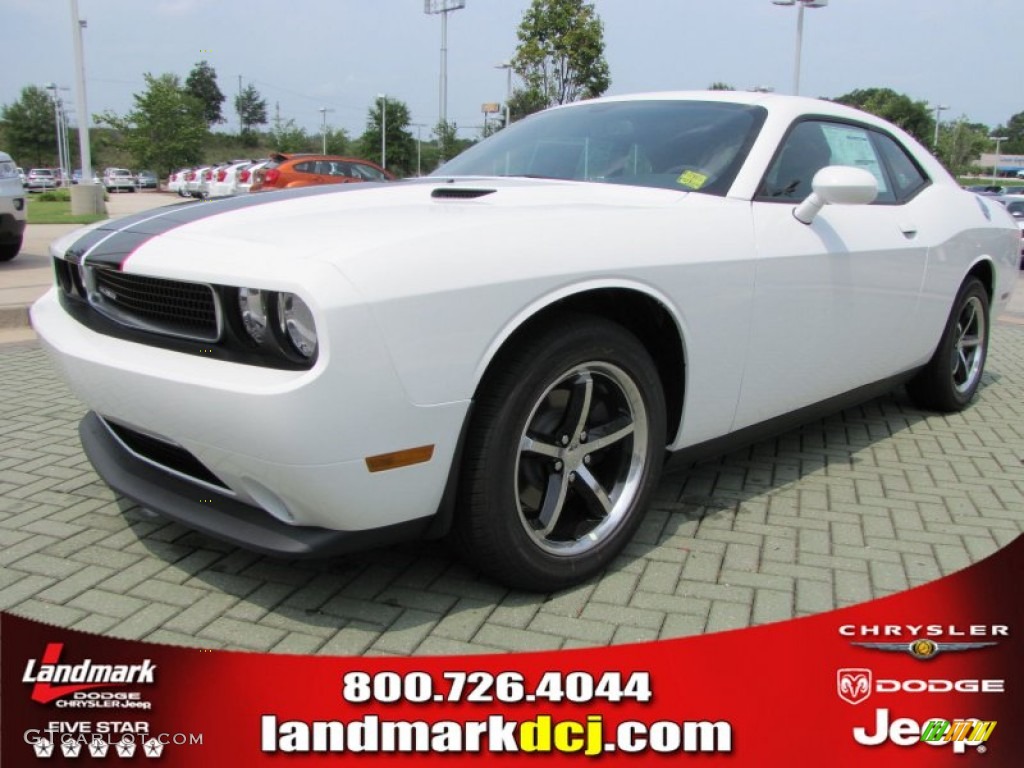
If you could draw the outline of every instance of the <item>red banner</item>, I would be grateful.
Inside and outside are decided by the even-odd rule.
[[[485,758],[487,765],[595,759],[601,765],[644,765],[691,759],[740,766],[799,764],[839,766],[981,766],[1007,768],[1024,765],[1022,601],[1018,593],[1024,574],[1024,536],[993,556],[952,576],[888,598],[807,618],[742,630],[667,641],[563,652],[415,658],[307,657],[189,649],[111,639],[53,627],[7,614],[0,615],[0,765],[21,768],[35,764],[209,766],[319,765],[360,760],[376,765],[457,764]]]

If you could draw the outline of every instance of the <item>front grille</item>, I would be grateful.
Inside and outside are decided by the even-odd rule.
[[[94,305],[119,322],[142,329],[177,336],[215,342],[220,336],[219,316],[215,294],[211,286],[207,285],[130,274],[107,268],[92,268],[94,286],[90,286],[90,300]]]
[[[123,444],[130,451],[145,461],[187,477],[221,489],[229,490],[226,485],[193,455],[182,447],[109,421],[104,420],[104,424]]]

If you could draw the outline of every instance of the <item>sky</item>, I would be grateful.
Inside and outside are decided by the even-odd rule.
[[[424,0],[78,0],[80,17],[87,21],[84,38],[88,112],[125,114],[133,107],[133,94],[145,90],[143,74],[175,73],[184,81],[196,61],[208,60],[226,97],[224,130],[238,131],[232,104],[239,85],[253,84],[268,103],[268,118],[290,119],[311,132],[319,132],[323,120],[355,137],[364,131],[369,106],[381,94],[404,101],[426,139],[439,118],[441,17],[424,14]],[[858,88],[887,87],[933,105],[948,106],[941,120],[967,119],[995,127],[1024,109],[1024,44],[1021,37],[1024,0],[831,0],[827,7],[805,10],[800,94],[833,98]],[[612,83],[608,95],[647,91],[700,89],[721,81],[740,89],[763,87],[792,93],[798,12],[796,7],[775,6],[770,0],[592,0],[603,23]],[[464,9],[448,14],[448,115],[464,138],[478,135],[483,122],[482,105],[506,98],[506,72],[495,67],[515,53],[517,27],[531,0],[466,0]],[[71,0],[0,0],[0,104],[11,104],[26,85],[74,87]],[[67,90],[63,101],[73,109],[75,92]]]

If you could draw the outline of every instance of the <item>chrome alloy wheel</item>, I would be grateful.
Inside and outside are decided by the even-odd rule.
[[[641,481],[648,458],[648,416],[641,393],[631,377],[618,367],[606,362],[586,362],[572,368],[545,390],[532,409],[521,435],[515,469],[516,503],[520,521],[536,545],[552,555],[575,556],[592,550],[616,531],[627,516],[641,488]]]
[[[982,370],[984,360],[985,342],[987,330],[985,312],[981,302],[976,296],[971,296],[964,304],[957,318],[951,363],[954,388],[961,394],[965,393],[975,386]]]

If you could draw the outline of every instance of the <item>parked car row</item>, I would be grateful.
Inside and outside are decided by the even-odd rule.
[[[332,155],[276,153],[269,158],[254,160],[234,160],[212,165],[181,169],[169,176],[168,190],[184,197],[207,199],[231,196],[270,189],[280,189],[325,184],[350,183],[369,181],[382,182],[395,180],[395,176],[369,160]]]

